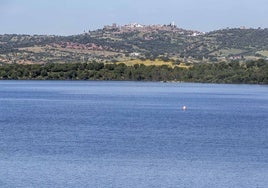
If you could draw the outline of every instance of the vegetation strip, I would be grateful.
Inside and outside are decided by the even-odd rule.
[[[0,79],[5,80],[11,80],[15,79],[22,80],[115,80],[138,81],[170,81],[193,82],[216,83],[235,83],[258,84],[268,84],[268,62],[265,60],[255,60],[257,61],[243,62],[245,63],[237,62],[226,63],[228,62],[215,63],[195,64],[187,68],[178,66],[159,65],[161,66],[151,65],[137,64],[129,66],[123,63],[99,63],[95,62],[87,63],[65,63],[61,64],[57,63],[23,65],[21,64],[4,64],[0,66]]]

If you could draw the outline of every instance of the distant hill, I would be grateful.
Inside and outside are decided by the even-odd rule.
[[[21,63],[25,64],[40,63],[56,63],[89,62],[93,61],[102,62],[117,62],[136,59],[154,59],[171,60],[175,62],[187,62],[191,63],[227,61],[235,61],[255,59],[264,59],[268,58],[268,29],[241,29],[237,28],[231,29],[225,29],[204,33],[196,31],[181,29],[171,25],[156,25],[144,26],[137,24],[128,24],[130,25],[120,26],[114,25],[110,26],[106,26],[102,29],[91,31],[78,35],[69,36],[23,35],[10,34],[0,35],[0,63]]]

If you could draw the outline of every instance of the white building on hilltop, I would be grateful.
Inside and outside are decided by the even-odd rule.
[[[125,27],[136,28],[142,28],[145,26],[137,23],[130,23],[132,24],[125,25]]]

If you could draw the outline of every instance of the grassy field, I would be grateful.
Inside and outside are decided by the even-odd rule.
[[[264,50],[262,51],[258,51],[257,54],[260,54],[266,57],[268,57],[268,50]]]
[[[175,67],[188,68],[191,66],[188,66],[183,63],[177,64],[172,63],[174,62],[169,61],[165,61],[157,59],[155,60],[150,60],[148,59],[143,61],[139,59],[136,59],[132,60],[127,60],[119,62],[118,61],[118,65],[119,63],[123,63],[127,65],[128,66],[132,66],[136,64],[145,64],[143,65],[147,66],[153,65],[158,66],[166,65],[173,68]]]
[[[242,53],[245,51],[238,49],[231,48],[229,49],[224,49],[219,51],[221,52],[223,56],[233,55]]]

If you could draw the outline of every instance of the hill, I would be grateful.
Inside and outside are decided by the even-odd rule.
[[[202,62],[233,61],[256,59],[260,58],[264,59],[268,57],[268,29],[241,29],[237,28],[229,29],[225,29],[204,33],[196,31],[181,29],[173,25],[153,25],[145,26],[137,24],[131,24],[122,26],[113,25],[111,26],[106,26],[102,29],[87,32],[79,35],[67,36],[28,35],[22,35],[10,34],[0,35],[0,63],[38,64],[49,63],[62,63],[85,62],[90,62],[94,61],[99,62],[138,62],[133,60],[138,59],[142,61],[148,59],[152,60],[159,59],[166,62],[171,61],[176,63],[183,62],[197,63]]]

